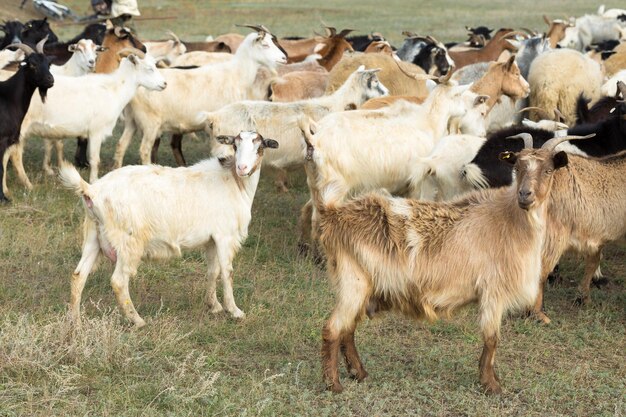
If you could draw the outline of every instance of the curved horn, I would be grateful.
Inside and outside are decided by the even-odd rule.
[[[501,39],[509,39],[510,37],[517,36],[524,36],[522,37],[527,38],[530,36],[526,33],[521,31],[512,31],[514,32],[510,32],[501,37]]]
[[[626,85],[624,82],[620,81],[619,81],[617,83],[617,89],[622,93],[622,97],[625,101],[626,99]]]
[[[545,149],[551,151],[559,144],[565,141],[572,140],[587,139],[596,136],[596,134],[594,133],[589,135],[583,136],[569,136],[559,137],[553,138],[544,143],[541,149]]]
[[[351,32],[356,31],[353,29],[344,29],[337,35],[338,37],[343,38],[349,34]]]
[[[270,33],[271,35],[271,31],[268,28],[261,24],[260,25],[242,24],[241,25],[237,25],[235,26],[242,27],[246,27],[254,30],[260,34],[263,33]]]
[[[524,143],[524,149],[533,149],[533,140],[532,135],[529,134],[524,132],[514,136],[509,136],[505,138],[508,139],[523,139]]]
[[[336,28],[327,26],[324,26],[324,28],[328,31],[329,35],[329,37],[333,37],[336,36]]]
[[[173,39],[176,44],[180,44],[181,42],[177,35],[173,32],[170,30],[169,29],[166,33]]]
[[[125,57],[131,54],[134,54],[143,59],[145,56],[144,52],[136,48],[123,48],[123,49],[117,52],[117,55],[121,57]]]
[[[526,107],[518,111],[517,113],[522,113],[526,111],[533,110],[539,113],[539,115],[542,119],[549,120],[553,119],[554,116],[549,115],[549,113],[544,109],[539,107],[529,106],[531,107]]]
[[[418,81],[430,79],[432,80],[436,80],[439,78],[433,75],[417,73],[412,74],[405,69],[401,66],[400,62],[394,59],[394,61],[402,73],[407,76],[407,77],[412,78]]]
[[[16,44],[11,44],[5,47],[4,49],[13,48],[17,48],[23,51],[26,55],[27,56],[35,52],[31,47],[25,44],[21,43],[14,43]]]
[[[447,83],[450,79],[452,75],[456,68],[453,64],[449,69],[445,76],[442,76],[438,78],[438,82],[441,84],[443,84]]]
[[[39,53],[43,54],[44,52],[44,44],[47,42],[49,35],[46,35],[45,37],[36,44],[36,46],[35,50]]]
[[[565,121],[565,119],[564,115],[560,112],[558,108],[555,108],[554,111],[554,119],[556,122],[560,122]]]
[[[522,27],[521,29],[525,32],[534,37],[538,35],[538,32],[527,28]]]

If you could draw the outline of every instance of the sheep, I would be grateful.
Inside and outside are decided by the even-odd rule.
[[[141,58],[137,55],[144,54],[134,49],[131,54],[121,61],[119,68],[111,74],[87,74],[81,77],[57,77],[55,88],[50,89],[46,103],[38,99],[34,99],[22,124],[22,139],[34,136],[56,139],[80,136],[89,138],[90,182],[95,181],[98,177],[100,145],[111,134],[122,111],[136,93],[139,87],[162,91],[166,86],[166,82],[156,68],[154,59],[149,56]],[[24,184],[30,184],[22,163],[23,144],[22,143],[12,157],[18,176]]]
[[[389,89],[390,95],[406,95],[425,98],[429,93],[425,81],[415,79],[413,74],[418,76],[425,75],[423,70],[419,66],[404,62],[398,62],[389,56],[382,54],[356,54],[352,55],[346,55],[333,69],[330,73],[330,77],[328,86],[326,90],[326,94],[332,93],[342,85],[351,73],[363,64],[366,68],[380,68],[381,70],[378,75],[381,82]]]
[[[164,60],[170,66],[176,59],[178,57],[186,53],[187,48],[173,32],[169,31],[167,33],[172,39],[164,41],[159,41],[145,42],[147,53],[153,57],[155,61]]]
[[[603,63],[607,77],[611,77],[622,70],[626,69],[626,47],[623,51],[618,51],[616,47],[616,53],[607,58]],[[626,42],[622,44],[626,46]]]
[[[243,318],[245,314],[235,303],[232,287],[233,275],[232,260],[247,236],[252,204],[259,180],[264,150],[278,148],[277,142],[253,132],[241,132],[236,136],[220,136],[218,142],[234,147],[234,156],[204,160],[191,167],[129,166],[111,172],[92,184],[85,182],[73,166],[67,164],[61,168],[59,175],[63,184],[77,193],[83,202],[85,213],[82,256],[72,276],[70,311],[75,324],[80,324],[80,310],[81,294],[89,274],[101,253],[115,263],[115,270],[110,281],[123,314],[138,327],[144,326],[145,322],[136,311],[129,294],[128,283],[131,276],[135,275],[142,258],[168,258],[181,255],[183,248],[205,247],[209,274],[209,306],[212,313],[219,313],[223,308],[216,296],[216,281],[219,273],[223,284],[225,309],[235,318]],[[180,215],[181,206],[188,208],[183,220]],[[167,198],[155,201],[155,196],[167,194]]]
[[[348,372],[362,382],[368,375],[359,357],[354,341],[354,333],[359,322],[368,314],[390,310],[420,319],[433,320],[471,302],[478,303],[484,346],[479,363],[481,384],[487,393],[501,394],[501,386],[494,369],[496,351],[502,318],[508,310],[526,307],[534,302],[538,291],[542,249],[547,218],[547,200],[551,194],[552,178],[555,172],[567,165],[567,155],[563,152],[554,152],[554,145],[565,138],[559,138],[539,150],[525,149],[519,153],[503,153],[502,159],[515,165],[518,173],[515,184],[503,189],[478,192],[452,203],[432,203],[393,197],[379,193],[372,193],[360,198],[342,202],[325,198],[330,193],[320,169],[327,162],[317,152],[313,139],[307,134],[307,178],[313,201],[319,213],[318,235],[328,262],[328,274],[336,295],[336,304],[322,331],[322,361],[323,377],[328,388],[336,393],[344,391],[339,378],[338,362],[340,350],[345,358]]]
[[[18,71],[6,81],[0,81],[0,176],[2,183],[0,190],[0,203],[4,203],[9,201],[5,194],[7,190],[6,185],[6,166],[9,147],[15,146],[19,142],[22,122],[25,117],[34,93],[37,88],[41,99],[45,101],[48,89],[53,88],[54,78],[49,69],[50,61],[43,53],[43,42],[36,46],[37,53],[25,44],[11,44],[23,51],[25,55],[24,60],[20,63]]]
[[[531,87],[529,102],[530,106],[546,109],[559,109],[564,116],[566,125],[573,125],[575,118],[577,96],[582,93],[593,101],[599,98],[603,77],[600,65],[579,52],[568,49],[559,49],[546,52],[537,57],[531,66],[528,77],[528,81]],[[530,120],[536,120],[536,114],[531,111]]]
[[[200,120],[205,124],[205,129],[213,137],[225,134],[230,134],[242,130],[253,130],[258,132],[262,135],[275,138],[281,145],[280,149],[265,157],[263,161],[264,166],[269,166],[278,172],[278,178],[276,184],[280,190],[287,192],[286,182],[287,178],[285,170],[301,167],[303,162],[301,157],[303,142],[298,120],[305,115],[315,121],[319,120],[332,112],[340,112],[348,108],[357,108],[370,98],[386,95],[388,91],[385,86],[380,83],[376,75],[378,70],[365,70],[362,66],[351,75],[341,88],[330,95],[308,100],[303,100],[290,103],[273,103],[257,101],[243,101],[231,104],[211,113],[202,112],[199,116]]]
[[[259,31],[248,35],[231,61],[187,70],[173,69],[165,69],[161,70],[170,87],[164,94],[157,94],[147,91],[139,91],[131,101],[126,113],[124,131],[117,145],[114,157],[114,167],[121,167],[125,153],[136,128],[143,132],[140,148],[141,163],[146,164],[151,163],[151,152],[156,138],[162,133],[168,132],[182,134],[201,130],[203,126],[196,121],[197,112],[217,110],[225,105],[248,98],[260,68],[272,69],[279,63],[285,63],[287,59],[285,54],[274,41],[275,37],[265,27],[252,27]],[[192,94],[193,91],[203,91],[203,94]]]

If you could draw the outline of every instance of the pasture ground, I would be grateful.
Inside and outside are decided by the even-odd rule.
[[[602,268],[612,283],[592,292],[593,304],[582,309],[571,304],[582,272],[582,260],[570,255],[562,265],[563,283],[546,291],[546,308],[554,323],[546,327],[513,314],[505,319],[497,360],[505,394],[499,397],[484,396],[479,386],[477,364],[482,346],[474,307],[462,310],[453,319],[425,325],[391,315],[363,323],[357,332],[357,343],[370,377],[362,385],[349,381],[342,369],[345,392],[336,396],[322,390],[320,360],[321,328],[334,303],[324,272],[296,253],[296,215],[308,196],[303,174],[294,172],[289,194],[277,193],[268,172],[263,174],[254,205],[249,237],[235,261],[235,298],[248,317],[239,322],[224,314],[212,315],[206,310],[206,268],[201,252],[192,251],[173,261],[143,263],[131,287],[132,298],[148,325],[137,332],[119,315],[109,283],[112,266],[104,261],[88,282],[83,296],[84,330],[75,334],[66,319],[70,275],[80,256],[82,208],[75,196],[41,172],[42,142],[31,138],[25,156],[26,168],[36,189],[26,193],[9,171],[13,203],[0,207],[0,416],[92,415],[97,416],[177,415],[378,416],[626,416],[626,244],[622,241],[607,248]],[[522,8],[506,1],[440,2],[434,6],[426,2],[376,1],[343,2],[213,1],[139,1],[144,16],[178,16],[176,20],[137,21],[136,26],[142,36],[158,38],[168,28],[189,39],[236,30],[231,24],[263,22],[279,35],[312,33],[322,19],[333,26],[382,31],[399,45],[401,30],[410,29],[449,40],[463,37],[463,24],[544,28],[541,13],[556,17],[593,11],[594,6],[580,0],[566,3],[552,0]],[[185,139],[184,146],[189,161],[194,162],[208,156],[207,143]],[[103,174],[109,168],[119,128],[102,150]],[[16,17],[17,0],[9,0],[0,5],[0,18]],[[80,14],[89,13],[88,1],[63,1]],[[165,140],[160,153],[160,163],[175,165]],[[79,31],[80,26],[64,26],[58,31],[63,39]],[[125,162],[138,163],[136,139]],[[66,158],[72,160],[74,140],[66,142]]]

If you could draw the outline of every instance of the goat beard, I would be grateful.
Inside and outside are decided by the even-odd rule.
[[[40,97],[43,103],[45,103],[46,98],[47,94],[47,88],[38,87]]]

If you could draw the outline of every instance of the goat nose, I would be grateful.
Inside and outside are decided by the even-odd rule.
[[[91,59],[88,61],[89,65],[93,65],[95,64],[95,60]]]
[[[245,172],[247,170],[248,166],[245,164],[241,164],[237,165],[238,170],[242,172]]]
[[[532,192],[530,191],[524,190],[520,190],[518,194],[520,199],[526,200],[527,199],[531,196]]]

